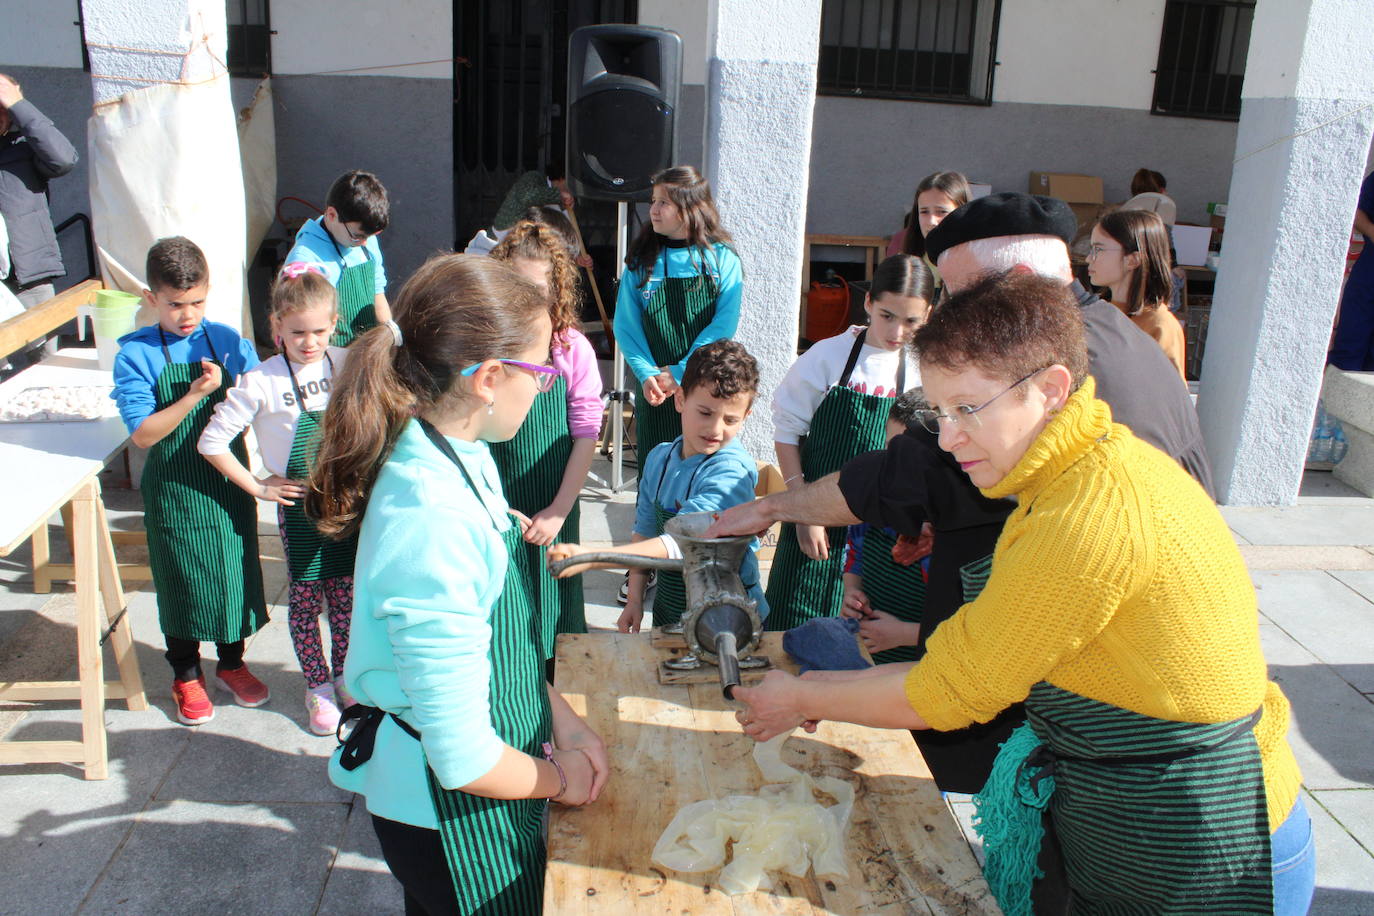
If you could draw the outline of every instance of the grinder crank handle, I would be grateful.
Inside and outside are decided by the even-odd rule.
[[[582,564],[603,563],[619,567],[661,570],[679,572],[683,569],[682,559],[648,557],[612,551],[594,551],[568,557],[558,561],[549,561],[548,566],[549,572],[555,577],[568,567]]]
[[[733,632],[726,630],[717,634],[715,642],[718,670],[724,696],[727,700],[733,700],[733,689],[741,684],[741,677],[736,637]]]

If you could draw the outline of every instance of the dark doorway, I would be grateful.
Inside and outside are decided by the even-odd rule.
[[[572,31],[584,25],[638,21],[637,0],[456,0],[454,7],[454,43],[456,58],[454,80],[454,176],[455,248],[460,251],[479,229],[489,226],[508,188],[520,174],[562,162],[565,154],[568,38]],[[613,276],[616,204],[582,199],[575,210],[599,278]]]

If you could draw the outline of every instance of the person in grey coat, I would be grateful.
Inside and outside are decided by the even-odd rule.
[[[0,213],[8,226],[11,272],[4,282],[28,309],[54,295],[53,279],[66,275],[48,205],[48,182],[71,171],[79,158],[72,144],[34,104],[23,97],[19,84],[7,75],[0,74]]]

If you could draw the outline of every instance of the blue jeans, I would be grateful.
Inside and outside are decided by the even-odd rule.
[[[1289,815],[1271,838],[1274,916],[1304,916],[1308,911],[1314,893],[1316,864],[1312,824],[1300,794]]]

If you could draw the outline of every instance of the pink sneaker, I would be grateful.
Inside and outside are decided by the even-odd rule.
[[[334,695],[336,700],[336,704],[342,711],[357,703],[357,701],[346,689],[344,676],[340,675],[333,679]]]
[[[234,669],[217,671],[216,679],[220,687],[230,693],[238,705],[254,709],[267,703],[270,697],[269,688],[251,673],[246,664]]]
[[[309,728],[315,735],[326,736],[335,734],[339,723],[340,713],[335,697],[333,685],[328,682],[318,687],[306,688],[305,704],[309,719]]]

